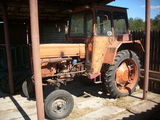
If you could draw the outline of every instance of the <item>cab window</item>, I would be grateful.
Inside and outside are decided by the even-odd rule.
[[[90,37],[92,34],[93,16],[93,15],[91,11],[84,11],[86,12],[77,13],[72,15],[70,25],[71,29],[70,27],[70,36],[75,37]]]
[[[111,21],[111,13],[107,11],[97,11],[96,16],[96,31],[97,35],[102,36],[112,36],[112,32]]]
[[[121,12],[114,12],[113,15],[113,21],[115,33],[115,35],[126,34],[128,33],[127,26],[127,15],[125,13]]]

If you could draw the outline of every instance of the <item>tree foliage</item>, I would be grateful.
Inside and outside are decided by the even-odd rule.
[[[137,18],[130,18],[129,21],[129,29],[132,31],[137,31],[141,30],[141,31],[145,30],[145,21],[141,20],[143,19]],[[157,15],[157,17],[156,15],[154,19],[151,19],[151,30],[160,30],[160,14]]]
[[[130,18],[129,21],[129,29],[133,31],[140,30],[142,30],[142,32],[145,28],[145,24],[143,20],[139,18],[134,18],[136,19]]]
[[[151,21],[151,29],[154,30],[160,30],[160,14],[159,14],[152,20]]]

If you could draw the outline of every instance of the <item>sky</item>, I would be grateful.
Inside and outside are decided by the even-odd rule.
[[[144,20],[145,20],[145,0],[116,0],[108,4],[109,5],[115,6],[124,7],[128,8],[128,17],[131,18],[131,17],[134,18],[140,18]],[[151,18],[153,18],[158,14],[160,14],[160,0],[150,0],[151,2]]]

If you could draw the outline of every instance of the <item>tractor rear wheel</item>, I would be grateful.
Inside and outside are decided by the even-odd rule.
[[[114,97],[114,98],[126,96],[134,92],[139,80],[140,74],[140,62],[139,58],[136,54],[135,52],[128,50],[123,50],[118,52],[115,59],[114,64],[109,66],[107,70],[105,71],[104,76],[104,81],[105,87],[112,97]]]

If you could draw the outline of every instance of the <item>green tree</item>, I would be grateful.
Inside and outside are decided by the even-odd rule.
[[[129,21],[129,29],[132,31],[139,31],[139,30],[143,31],[145,28],[145,23],[142,19],[138,18],[132,19],[134,18],[130,18]]]
[[[151,29],[154,30],[160,30],[160,13],[156,16],[155,17],[152,21],[151,19]]]

